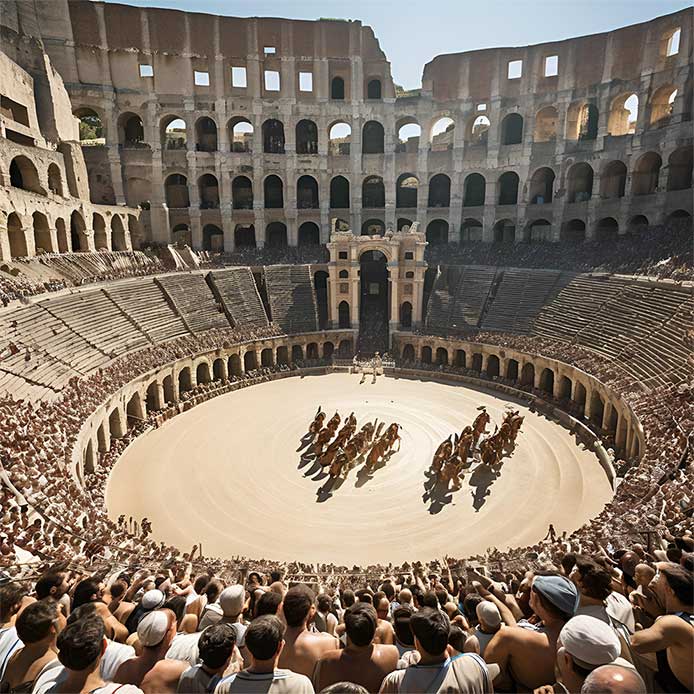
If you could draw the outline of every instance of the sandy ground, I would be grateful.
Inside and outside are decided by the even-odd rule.
[[[221,396],[188,411],[136,440],[115,465],[107,489],[107,505],[112,519],[123,513],[152,521],[155,538],[187,550],[200,541],[207,556],[267,558],[311,562],[333,562],[346,565],[426,560],[443,555],[468,556],[494,546],[503,548],[533,543],[545,535],[550,521],[558,531],[573,530],[598,513],[611,496],[610,485],[595,455],[578,445],[565,429],[519,405],[526,419],[514,452],[506,459],[500,477],[492,481],[483,466],[465,475],[462,489],[452,494],[435,489],[434,498],[423,499],[432,456],[440,441],[474,420],[479,405],[486,405],[494,423],[500,422],[508,401],[489,392],[435,382],[385,378],[359,385],[358,375],[332,374],[264,383]],[[403,425],[401,451],[368,479],[357,467],[338,488],[326,491],[327,476],[313,465],[303,463],[297,450],[319,404],[331,415],[337,409],[343,417],[354,411],[360,426],[371,418]]]

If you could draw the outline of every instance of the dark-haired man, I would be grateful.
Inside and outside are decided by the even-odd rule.
[[[69,587],[68,576],[65,571],[48,571],[39,577],[35,585],[35,593],[38,600],[53,599],[59,602],[63,607],[63,611],[66,617],[69,616],[70,607],[69,600],[66,596]]]
[[[288,590],[282,603],[281,610],[287,625],[286,633],[284,635],[285,645],[279,659],[279,667],[311,677],[317,662],[323,654],[338,647],[338,640],[326,633],[312,633],[308,631],[308,626],[313,620],[316,612],[315,601],[315,596],[312,590],[305,585],[299,585]]]
[[[492,679],[484,661],[476,654],[463,654],[447,659],[447,652],[450,622],[446,614],[436,609],[424,608],[411,616],[410,627],[414,635],[415,646],[420,655],[419,662],[405,669],[392,672],[385,678],[380,689],[381,693],[418,692],[460,692],[466,694],[482,694],[493,691]]]
[[[278,664],[284,644],[284,627],[279,618],[273,615],[264,615],[254,620],[247,629],[245,635],[245,643],[251,658],[250,667],[222,679],[215,689],[215,694],[231,694],[235,692],[262,692],[266,694],[315,694],[310,679],[304,675],[285,669],[279,669]]]
[[[22,609],[34,600],[28,597],[26,588],[18,583],[11,582],[0,586],[0,679],[3,675],[5,664],[13,652],[22,646],[21,641],[17,635],[15,623]]]
[[[180,676],[177,691],[182,694],[206,694],[212,692],[221,679],[231,660],[236,642],[236,633],[230,624],[217,624],[209,627],[202,633],[198,642],[199,656],[202,663],[189,668]]]
[[[394,645],[375,644],[374,639],[378,620],[376,612],[372,605],[362,602],[358,602],[344,612],[344,620],[347,645],[344,650],[331,650],[324,654],[318,662],[313,677],[316,692],[334,683],[346,680],[362,685],[370,692],[378,691],[385,676],[396,669],[399,656],[398,650]]]

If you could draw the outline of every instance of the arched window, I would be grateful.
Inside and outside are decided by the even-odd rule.
[[[399,217],[397,220],[397,231],[404,231],[406,227],[409,231],[409,229],[412,225],[413,221],[407,218]]]
[[[25,233],[19,217],[16,213],[12,213],[8,217],[7,224],[11,259],[12,258],[28,256],[28,252]]]
[[[186,149],[187,145],[187,129],[185,121],[178,116],[172,115],[164,118],[161,122],[161,143],[163,149],[170,150]]]
[[[610,111],[608,121],[608,134],[614,136],[620,136],[635,133],[638,113],[638,96],[634,93],[626,93],[619,96],[613,100]]]
[[[219,188],[217,178],[213,175],[208,173],[201,176],[198,180],[200,209],[218,209],[220,204],[219,195]]]
[[[305,175],[299,178],[297,182],[297,205],[298,209],[315,209],[319,207],[319,200],[318,185],[315,178],[311,176]]]
[[[312,246],[320,244],[320,231],[318,225],[313,222],[305,222],[299,227],[298,234],[298,246]]]
[[[252,143],[254,130],[252,125],[248,120],[238,117],[230,119],[228,127],[231,151],[238,153],[247,153],[252,151]]]
[[[581,162],[573,165],[569,170],[567,176],[568,203],[581,202],[589,200],[592,195],[593,181],[593,170],[590,165],[585,162]]]
[[[383,236],[385,232],[385,225],[383,221],[379,219],[369,219],[362,223],[361,236]]]
[[[92,226],[94,230],[94,244],[97,251],[103,249],[108,250],[109,248],[105,222],[102,216],[96,213],[93,214]]]
[[[344,79],[341,77],[337,76],[332,79],[331,84],[331,100],[345,100],[345,86]]]
[[[378,100],[382,98],[382,94],[381,81],[378,79],[370,79],[367,85],[367,99],[373,100]]]
[[[449,226],[447,221],[438,219],[439,220],[434,220],[429,223],[426,230],[426,241],[431,245],[440,245],[448,243]]]
[[[668,162],[668,169],[667,190],[682,190],[692,187],[692,166],[693,154],[691,145],[676,149],[670,156]]]
[[[585,241],[586,235],[585,221],[578,219],[574,219],[567,222],[563,227],[561,231],[561,240],[568,243],[581,243]]]
[[[48,168],[48,186],[50,192],[56,195],[63,196],[63,191],[62,178],[60,169],[57,164],[51,163]]]
[[[26,156],[21,155],[15,157],[10,164],[10,186],[36,193],[41,195],[45,195],[45,191],[40,184],[37,170],[33,162]]]
[[[198,119],[195,125],[196,137],[196,147],[197,151],[208,152],[212,152],[217,150],[217,127],[215,121],[208,117],[203,117]]]
[[[553,198],[553,188],[555,177],[554,171],[548,167],[540,167],[533,175],[530,181],[529,191],[528,195],[530,204],[544,204],[551,203]]]
[[[382,124],[376,121],[367,121],[363,127],[362,140],[362,153],[367,154],[380,153],[384,153],[384,130]]]
[[[501,145],[510,145],[522,143],[523,131],[523,118],[517,113],[511,113],[504,117],[501,124]]]
[[[236,248],[255,248],[256,246],[255,230],[254,225],[247,225],[237,224],[234,231],[234,240]]]
[[[418,149],[421,133],[421,127],[415,122],[410,121],[398,126],[397,127],[398,141],[396,145],[396,152],[401,153],[407,152],[412,153],[416,153]]]
[[[189,207],[189,194],[187,184],[187,178],[181,174],[171,174],[164,180],[166,205],[171,209],[180,208],[185,208]]]
[[[399,176],[396,182],[396,208],[417,208],[418,186],[418,179],[413,175],[409,173],[404,173]]]
[[[279,154],[285,154],[285,140],[283,123],[278,120],[274,119],[267,119],[262,126],[263,148],[264,153]]]
[[[47,253],[54,252],[53,244],[47,218],[43,213],[36,211],[33,215],[33,223],[34,241],[35,249],[37,254],[42,251]]]
[[[624,197],[627,174],[627,169],[624,163],[618,160],[615,160],[608,163],[605,167],[600,177],[600,196],[604,199],[610,199],[619,198]]]
[[[461,243],[468,242],[479,242],[483,240],[483,227],[481,221],[471,218],[465,218],[461,224],[460,241]]]
[[[119,215],[114,215],[111,220],[111,246],[114,251],[123,251],[127,250],[126,234],[123,222]]]
[[[412,325],[412,314],[413,308],[411,302],[404,302],[400,308],[400,329],[411,329]]]
[[[519,180],[518,176],[515,172],[509,171],[501,175],[498,181],[498,205],[513,205],[517,204]]]
[[[598,108],[593,104],[584,104],[579,112],[578,131],[578,140],[593,140],[597,138],[598,124]]]
[[[232,181],[232,201],[233,209],[253,209],[253,193],[251,180],[245,176],[236,176]]]
[[[135,148],[140,147],[145,144],[144,131],[143,122],[139,115],[129,112],[121,114],[118,120],[119,142],[124,148]]]
[[[463,205],[468,207],[471,206],[480,206],[485,204],[486,186],[486,180],[480,173],[473,173],[466,176],[464,183],[464,188]]]
[[[450,207],[450,188],[451,182],[449,177],[445,174],[435,174],[429,182],[428,207]]]
[[[343,122],[339,122],[332,125],[329,131],[329,154],[332,156],[346,156],[350,154],[351,146],[351,126]]]
[[[660,127],[666,125],[673,112],[674,102],[677,96],[678,91],[673,85],[665,85],[657,90],[654,94],[650,103],[650,125]]]
[[[636,215],[629,220],[627,229],[629,234],[634,234],[638,235],[642,231],[646,230],[649,224],[647,217],[643,215]]]
[[[483,145],[487,143],[489,128],[490,130],[491,123],[488,117],[484,115],[479,115],[470,119],[469,131],[467,141],[473,144],[478,144]]]
[[[203,250],[214,252],[224,252],[224,242],[223,231],[217,226],[213,224],[208,224],[203,227]]]
[[[310,120],[303,119],[298,122],[296,126],[296,150],[297,154],[306,154],[313,155],[318,153],[318,132],[316,124]]]
[[[598,221],[595,231],[595,240],[600,243],[613,242],[617,241],[618,235],[618,223],[613,217],[607,217]]]
[[[551,225],[550,222],[544,219],[539,219],[531,222],[527,227],[525,241],[532,243],[543,242],[548,242],[552,241]]]
[[[281,222],[273,222],[268,224],[266,230],[266,241],[265,245],[269,248],[286,248],[288,244],[287,229],[285,224]]]
[[[93,109],[87,108],[81,108],[74,111],[74,115],[79,119],[79,133],[80,143],[91,145],[105,144],[105,134],[101,118]]]
[[[187,224],[177,224],[173,229],[171,235],[172,243],[181,246],[187,245],[192,247],[192,234]]]
[[[346,209],[350,207],[350,197],[349,182],[344,176],[336,176],[331,179],[330,186],[330,207],[334,209]]]
[[[647,195],[656,192],[662,160],[658,154],[654,152],[647,152],[637,160],[632,176],[632,195]]]
[[[381,208],[385,207],[385,189],[383,179],[379,176],[371,176],[364,179],[362,186],[362,208]]]
[[[515,243],[515,224],[512,220],[504,219],[497,222],[494,226],[493,231],[495,243],[506,243],[510,244]]]
[[[85,222],[81,214],[76,210],[74,210],[71,215],[70,222],[71,243],[73,252],[82,251],[88,251],[88,239],[86,233],[86,227]]]
[[[537,112],[535,119],[535,127],[533,139],[536,143],[554,141],[556,138],[556,131],[558,118],[558,114],[556,108],[552,106],[546,106]]]
[[[350,309],[350,305],[345,301],[341,301],[338,307],[338,327],[341,329],[347,329],[351,328]]]
[[[276,175],[268,175],[264,181],[264,205],[266,209],[279,209],[283,208],[283,181]]]
[[[441,117],[436,120],[433,125],[431,131],[431,151],[444,151],[452,149],[454,144],[454,139],[455,123],[450,117]]]

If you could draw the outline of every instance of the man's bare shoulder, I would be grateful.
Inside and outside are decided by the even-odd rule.
[[[175,691],[181,674],[187,670],[190,666],[187,662],[176,660],[160,660],[154,666],[145,676],[142,681],[141,687],[145,694],[153,693],[158,693],[166,691]]]
[[[344,651],[338,648],[328,650],[323,653],[320,658],[320,663],[335,662],[340,660]]]

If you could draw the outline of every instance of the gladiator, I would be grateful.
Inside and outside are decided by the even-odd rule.
[[[435,474],[439,474],[445,461],[452,455],[453,446],[450,435],[449,438],[442,442],[435,453],[432,461],[431,468]]]
[[[314,419],[309,428],[309,433],[314,436],[320,431],[323,426],[326,414],[322,412],[320,406],[315,416]]]
[[[339,425],[341,420],[340,416],[337,411],[333,416],[328,422],[327,427],[329,429],[334,433],[337,429]]]
[[[474,421],[473,426],[473,440],[476,446],[482,434],[485,432],[487,424],[491,421],[490,415],[483,409]]]

